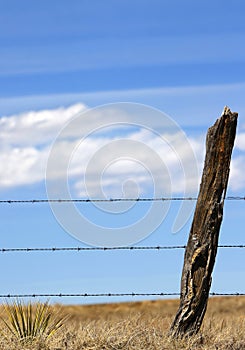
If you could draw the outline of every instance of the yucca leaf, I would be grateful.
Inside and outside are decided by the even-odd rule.
[[[21,336],[22,338],[26,338],[28,336],[27,321],[26,313],[23,306],[19,300],[17,303],[17,309],[16,309],[19,322],[19,328],[21,332]]]
[[[30,341],[37,338],[37,337],[48,338],[51,336],[64,325],[64,321],[68,318],[59,317],[55,317],[54,313],[52,312],[48,302],[42,303],[39,302],[33,306],[30,301],[26,306],[22,301],[18,300],[11,305],[7,303],[4,307],[8,319],[7,321],[2,318],[2,320],[9,331],[17,338],[21,341]]]
[[[6,306],[4,306],[6,312],[9,319],[9,325],[11,328],[11,330],[12,334],[18,338],[22,336],[21,326],[20,325],[19,321],[17,307],[17,305],[14,301],[13,305],[11,305],[7,303]]]

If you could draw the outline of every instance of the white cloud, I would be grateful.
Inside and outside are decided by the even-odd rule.
[[[133,194],[132,196],[150,194],[160,195],[182,193],[185,184],[190,194],[197,190],[197,179],[192,170],[194,165],[188,148],[182,142],[179,133],[170,135],[162,133],[160,137],[145,128],[120,129],[119,135],[116,129],[106,128],[103,133],[99,130],[81,140],[88,130],[93,130],[97,119],[102,117],[105,124],[109,116],[95,110],[83,130],[71,128],[66,138],[58,143],[58,155],[54,162],[53,172],[49,174],[50,179],[56,180],[68,175],[72,195],[96,197],[103,195],[111,197]],[[0,189],[12,188],[23,185],[38,184],[45,179],[45,172],[51,144],[62,127],[73,119],[74,115],[85,110],[84,104],[77,104],[69,107],[50,110],[33,111],[7,117],[0,118]],[[245,158],[244,154],[245,146],[245,133],[237,134],[236,152],[232,160],[230,184],[230,189],[234,191],[244,190],[245,186]],[[194,150],[200,175],[202,169],[204,153],[204,137],[199,135],[188,139]],[[68,173],[61,173],[60,166],[65,159],[70,159]],[[183,164],[186,172],[183,172]]]
[[[244,195],[245,185],[245,156],[243,152],[243,155],[238,156],[233,158],[231,163],[231,167],[229,183],[230,188],[234,191],[240,191],[242,190]]]
[[[244,151],[245,151],[245,133],[241,133],[237,135],[235,142],[236,147],[241,150]]]
[[[66,108],[59,108],[50,110],[30,111],[16,115],[0,118],[0,136],[1,144],[7,146],[16,146],[20,145],[21,147],[42,144],[53,141],[60,129],[79,112],[85,110],[85,106],[82,104],[76,104]]]
[[[36,183],[44,179],[45,170],[48,154],[47,148],[41,151],[33,147],[24,147],[22,148],[14,148],[2,151],[0,155],[0,188],[13,187],[23,185]]]

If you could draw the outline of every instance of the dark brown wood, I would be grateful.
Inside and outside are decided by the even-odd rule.
[[[223,209],[227,186],[230,168],[230,162],[236,131],[238,113],[232,113],[228,107],[225,107],[222,115],[208,131],[206,141],[206,154],[200,189],[190,233],[185,253],[184,264],[182,274],[180,304],[179,308],[170,329],[170,336],[176,337],[193,335],[199,331],[206,311],[213,270],[218,244],[219,233],[223,215]]]

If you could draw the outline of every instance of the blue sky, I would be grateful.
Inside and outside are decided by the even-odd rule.
[[[66,140],[55,139],[63,127],[71,125],[76,114],[82,128],[69,130],[75,142],[60,148],[62,153],[70,150],[69,177],[70,191],[73,197],[98,197],[103,195],[107,198],[131,194],[138,196],[165,195],[169,190],[172,196],[183,194],[183,175],[178,167],[176,152],[189,175],[188,193],[196,193],[194,166],[178,137],[173,152],[145,127],[150,122],[154,131],[162,135],[168,132],[146,116],[139,127],[133,127],[135,102],[161,111],[157,118],[165,120],[169,116],[179,125],[175,131],[184,130],[195,154],[199,175],[202,168],[206,131],[221,114],[225,104],[239,113],[236,146],[234,150],[228,195],[245,195],[245,47],[244,1],[184,1],[106,1],[45,1],[40,2],[11,0],[0,3],[0,139],[1,157],[0,193],[1,199],[22,199],[43,198],[47,196],[45,182],[47,161],[52,143]],[[5,253],[0,256],[2,266],[6,267],[1,275],[1,293],[20,293],[177,292],[179,288],[184,251],[165,251],[107,252]],[[1,247],[48,247],[77,246],[83,244],[64,230],[47,204],[1,205]],[[244,253],[242,249],[220,249],[215,269],[212,290],[218,292],[244,292]],[[152,209],[148,203],[138,203],[131,208],[112,204],[98,208],[88,204],[79,205],[78,210],[98,225],[113,228],[128,227]],[[179,245],[186,243],[191,223],[191,217],[178,233],[172,234],[172,225],[179,208],[179,203],[172,203],[165,218],[157,229],[138,245]],[[227,201],[220,239],[220,244],[243,244],[244,202]],[[162,174],[151,156],[158,154],[168,169],[172,184],[171,191]],[[108,298],[84,299],[61,299],[63,303],[108,302]],[[127,141],[128,156],[120,154],[122,146],[112,143],[122,139]],[[119,102],[132,102],[131,118],[126,115]],[[113,124],[121,114],[125,126],[108,127],[107,122]],[[60,169],[57,163],[51,177],[58,184]],[[138,153],[132,142],[152,150],[149,158],[143,147]],[[79,149],[77,141],[86,136],[84,143]],[[95,125],[100,125],[103,129],[95,131]],[[152,183],[158,189],[154,194]],[[94,131],[93,135],[88,135],[89,129]],[[84,185],[86,178],[89,193]],[[97,106],[111,104],[107,108]],[[60,162],[65,153],[58,156]],[[114,213],[125,210],[121,215]],[[86,114],[89,107],[94,109]],[[118,298],[110,301],[126,300]],[[104,193],[98,189],[103,186]]]

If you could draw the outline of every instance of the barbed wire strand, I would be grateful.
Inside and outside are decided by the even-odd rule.
[[[187,245],[180,245],[178,246],[138,246],[106,247],[55,247],[21,248],[0,248],[0,252],[4,253],[7,252],[41,252],[45,251],[49,252],[70,251],[102,251],[123,250],[164,250],[185,249]],[[220,245],[217,247],[222,248],[245,248],[245,245]]]
[[[129,201],[138,202],[142,202],[165,201],[196,201],[198,197],[157,197],[153,198],[114,198],[106,199],[108,198],[100,199],[85,198],[83,199],[28,199],[14,200],[10,199],[6,200],[0,200],[0,204],[14,204],[29,203],[33,204],[40,203],[67,203],[71,202],[78,203],[104,202],[125,202]],[[245,196],[229,196],[225,198],[227,199],[225,200],[245,200]]]
[[[73,293],[67,294],[59,293],[55,293],[35,294],[37,293],[31,294],[0,294],[0,298],[27,298],[48,297],[101,297],[120,297],[129,296],[133,297],[144,296],[180,296],[180,293],[166,293],[162,292],[156,293],[137,293],[131,292],[133,293]],[[225,293],[220,293],[212,292],[208,294],[211,296],[245,296],[245,292]]]

